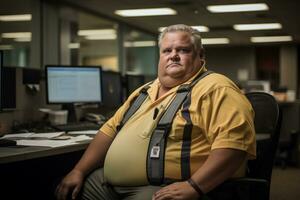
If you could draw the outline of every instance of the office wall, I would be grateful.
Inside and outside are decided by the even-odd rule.
[[[56,105],[51,105],[51,106],[46,104],[45,89],[45,81],[42,80],[40,83],[40,91],[36,93],[32,93],[22,82],[22,68],[16,68],[16,109],[8,111],[4,111],[0,113],[0,127],[0,131],[6,132],[8,128],[12,126],[13,123],[17,123],[30,122],[34,121],[39,120],[43,117],[43,113],[37,110],[42,107],[45,108],[45,107],[53,109],[57,109],[60,107]]]
[[[298,60],[297,55],[298,57],[297,50],[297,46],[289,45],[285,45],[287,46],[282,46],[280,50],[280,85],[286,87],[291,90],[297,91],[297,87],[298,77],[297,78],[298,72]]]
[[[208,69],[225,75],[235,81],[239,81],[238,76],[239,70],[248,71],[248,79],[256,79],[255,70],[256,63],[255,56],[255,47],[205,47],[206,53],[206,65]]]

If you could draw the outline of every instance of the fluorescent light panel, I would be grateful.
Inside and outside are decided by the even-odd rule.
[[[80,43],[69,43],[68,46],[69,49],[79,49],[80,47]]]
[[[209,32],[209,28],[205,26],[199,26],[201,25],[197,26],[192,26],[192,28],[196,29],[200,32]],[[167,27],[161,27],[157,30],[159,30],[159,32],[163,32],[163,30]]]
[[[79,30],[77,34],[80,36],[84,36],[97,35],[103,35],[116,34],[116,30],[112,29],[90,29],[86,30]]]
[[[30,42],[31,41],[31,37],[24,37],[22,38],[15,38],[14,41],[19,42]]]
[[[0,21],[8,21],[6,22],[13,21],[31,21],[32,17],[32,15],[30,14],[22,14],[18,15],[0,15]]]
[[[270,8],[264,3],[255,3],[251,4],[239,4],[221,5],[213,5],[207,6],[207,10],[208,10],[213,13],[218,13],[235,12],[241,12],[258,11],[262,11],[267,10]]]
[[[255,30],[260,30],[277,29],[281,29],[282,27],[283,26],[279,23],[264,23],[260,24],[236,24],[232,27],[236,30],[240,31]]]
[[[199,31],[200,32],[209,32],[209,28],[205,26],[193,26],[191,27]]]
[[[118,37],[117,36],[116,34],[110,34],[108,35],[93,35],[85,36],[85,39],[90,40],[114,40]]]
[[[131,42],[127,41],[129,42],[124,42],[124,47],[151,47],[156,46],[156,42],[154,41],[135,41]]]
[[[220,44],[229,44],[230,42],[231,41],[227,38],[202,38],[202,44],[205,45]]]
[[[9,33],[2,33],[2,38],[31,38],[31,32],[11,32]]]
[[[119,15],[123,17],[133,17],[148,16],[152,16],[169,15],[176,15],[177,13],[177,11],[170,8],[151,8],[147,9],[135,9],[121,10],[117,10],[116,9],[115,14]]]
[[[265,36],[263,37],[251,37],[251,42],[256,43],[274,42],[285,42],[292,41],[292,37],[290,36]]]
[[[12,50],[13,48],[13,46],[11,45],[0,45],[0,50]]]

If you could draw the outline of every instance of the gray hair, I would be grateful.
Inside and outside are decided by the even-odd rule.
[[[159,47],[161,47],[161,43],[166,34],[172,32],[179,32],[179,31],[188,33],[191,37],[191,39],[194,49],[195,52],[199,51],[200,53],[200,57],[203,57],[204,50],[202,45],[200,32],[197,30],[187,25],[183,24],[175,24],[177,25],[172,25],[165,28],[161,34],[159,35],[158,42]]]

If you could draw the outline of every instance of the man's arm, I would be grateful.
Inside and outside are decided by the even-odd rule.
[[[210,191],[223,182],[234,175],[234,174],[240,167],[246,158],[246,152],[239,150],[222,148],[224,149],[216,149],[211,152],[207,160],[202,167],[193,174],[191,178],[194,180],[204,193],[206,193]]]
[[[98,133],[90,144],[80,160],[76,165],[72,171],[67,175],[57,187],[56,192],[57,199],[62,200],[67,199],[67,195],[72,192],[72,199],[75,199],[81,188],[84,178],[93,170],[98,167],[103,166],[105,156],[113,140],[114,139],[99,131]]]
[[[210,191],[223,182],[232,176],[241,165],[245,159],[246,155],[246,152],[238,150],[233,149],[219,148],[221,149],[216,149],[211,152],[208,158],[200,169],[199,169],[192,175],[192,179],[205,194]],[[193,187],[186,181],[182,182],[178,182],[167,186],[155,193],[154,198],[155,200],[174,199],[198,199],[199,195]]]
[[[81,171],[84,175],[85,176],[91,172],[95,168],[103,166],[105,157],[108,150],[113,140],[114,139],[110,137],[103,133],[99,131],[88,147],[80,160],[73,169],[76,170]]]

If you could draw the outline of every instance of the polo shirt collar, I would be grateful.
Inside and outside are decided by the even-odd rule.
[[[150,87],[147,92],[148,92],[149,97],[152,102],[154,102],[156,99],[157,94],[159,90],[160,84],[159,80],[157,77],[152,84],[151,83]],[[202,66],[198,72],[193,76],[185,82],[179,85],[174,87],[167,92],[163,97],[166,97],[176,92],[180,85],[184,84],[188,84],[192,82],[193,79],[201,73],[206,71],[208,70],[204,67],[206,66]]]

